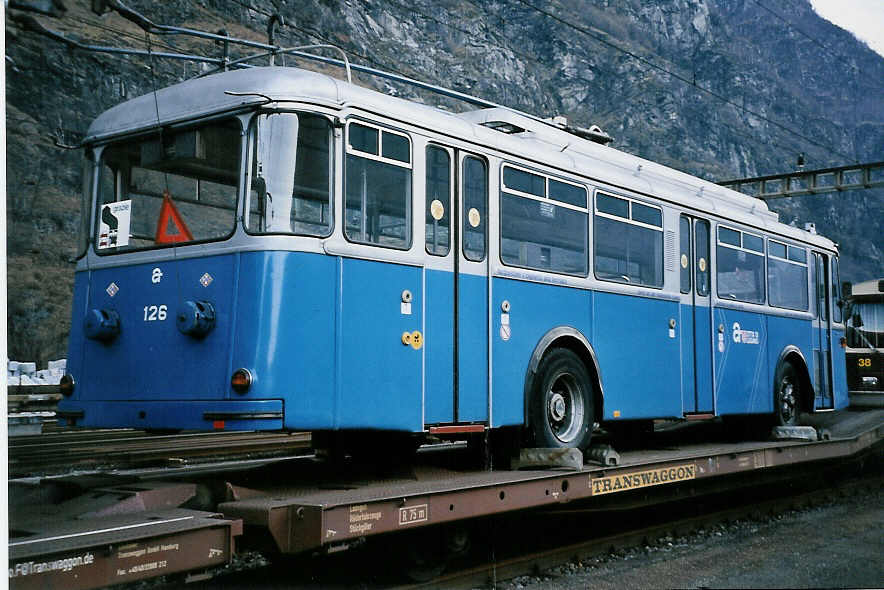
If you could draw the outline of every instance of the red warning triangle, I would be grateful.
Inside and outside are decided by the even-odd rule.
[[[167,189],[163,194],[163,201],[159,216],[155,238],[155,243],[160,244],[193,241],[193,236],[174,204]]]

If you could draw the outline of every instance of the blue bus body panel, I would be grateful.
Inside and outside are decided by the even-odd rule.
[[[682,404],[684,413],[711,413],[715,410],[714,401],[712,363],[712,343],[713,339],[709,306],[685,304],[679,306],[680,319],[676,328],[679,337],[682,373]]]
[[[84,339],[84,319],[88,310],[87,304],[90,287],[91,271],[77,271],[74,276],[74,288],[72,302],[71,320],[67,356],[66,372],[74,376],[79,385],[80,375],[84,374],[85,366],[88,361],[84,356],[85,352]],[[59,403],[60,408],[66,403],[67,399],[62,399]],[[75,393],[79,393],[79,386],[75,389]]]
[[[94,400],[225,399],[229,394],[228,358],[234,303],[234,278],[236,274],[237,255],[227,255],[91,270],[87,309],[104,309],[116,311],[120,315],[121,332],[113,341],[106,343],[85,338],[82,331],[85,313],[74,313],[69,355],[73,359],[84,358],[75,375],[78,392],[88,392],[88,398]],[[185,300],[209,300],[216,311],[216,327],[203,338],[197,339],[180,333],[175,325],[178,306]],[[208,273],[212,280],[205,288],[199,280]],[[159,310],[161,305],[166,306],[164,315]],[[117,290],[107,290],[113,284]]]
[[[768,344],[767,319],[764,314],[724,308],[715,308],[716,325],[724,325],[724,331],[719,342],[723,343],[723,348],[717,343],[716,374],[717,410],[719,415],[773,412],[772,391],[772,376],[767,354]]]
[[[592,332],[591,311],[592,292],[564,287],[499,278],[495,278],[493,283],[492,328],[493,356],[493,427],[523,424],[525,417],[525,379],[533,351],[542,337],[554,327],[563,326],[573,327],[589,339]],[[510,340],[504,341],[501,336],[501,306],[504,300],[510,302]]]
[[[834,401],[834,409],[839,410],[845,408],[849,405],[849,398],[846,378],[846,359],[845,348],[840,345],[841,339],[845,334],[843,330],[833,328],[831,332],[832,336],[830,347],[832,352],[834,372],[833,379]]]
[[[697,306],[694,313],[696,339],[695,352],[696,357],[695,361],[698,405],[697,412],[711,412],[715,410],[713,378],[713,334],[711,313],[709,307]]]
[[[679,305],[679,319],[678,326],[681,360],[681,384],[682,408],[685,413],[697,412],[697,392],[695,358],[694,360],[695,317],[693,305]]]
[[[335,303],[337,299],[338,259],[322,255],[292,252],[242,252],[238,285],[237,320],[233,332],[229,366],[225,371],[228,380],[234,370],[244,366],[253,373],[254,383],[245,395],[231,394],[238,399],[286,398],[285,427],[301,429],[329,427],[335,416]]]
[[[402,334],[422,330],[422,268],[345,258],[342,262],[341,315],[338,335],[340,339],[338,403],[334,428],[370,428],[413,431],[422,431],[422,350],[403,344]],[[407,289],[413,294],[410,314],[402,313],[402,292]]]
[[[790,345],[798,347],[802,355],[808,363],[812,362],[812,349],[813,327],[810,319],[792,318],[773,315],[768,315],[767,322],[769,339],[768,354],[768,365],[769,369],[766,393],[770,401],[768,408],[762,411],[773,412],[773,402],[777,365],[780,356],[784,349]],[[812,371],[812,364],[807,367],[808,372]]]
[[[488,420],[489,395],[488,388],[488,278],[484,276],[463,274],[458,279],[458,405],[456,418],[460,422],[484,422]]]
[[[485,276],[460,276],[459,414],[454,416],[454,274],[395,264],[296,252],[247,252],[78,272],[75,278],[68,372],[76,377],[75,395],[59,402],[60,411],[85,411],[81,425],[150,428],[212,429],[214,421],[202,414],[229,414],[224,428],[267,429],[384,429],[417,432],[426,424],[488,420],[488,284]],[[771,413],[774,373],[780,352],[788,345],[800,347],[814,379],[814,348],[818,335],[809,320],[718,308],[712,326],[706,309],[668,300],[598,292],[505,278],[494,278],[491,308],[493,427],[525,423],[524,379],[533,351],[544,334],[558,326],[570,326],[585,335],[596,351],[605,395],[603,420],[681,417],[684,411],[711,411],[712,375],[700,367],[715,359],[716,414]],[[187,299],[211,301],[217,315],[215,328],[201,340],[179,333],[174,322],[179,304]],[[105,344],[84,337],[84,314],[92,308],[118,311],[123,327],[117,339]],[[835,409],[848,405],[841,330],[831,330],[831,342]],[[229,389],[230,374],[242,366],[254,374],[253,386],[242,396]],[[283,412],[285,418],[235,419],[235,412]],[[503,300],[511,304],[509,341],[501,336]],[[166,320],[145,320],[145,307],[166,305]],[[402,344],[402,334],[423,331],[424,348]],[[410,309],[401,304],[405,289],[412,293]],[[720,352],[716,333],[719,324],[725,326]],[[694,327],[696,346],[682,333]],[[699,405],[693,402],[694,365]],[[712,347],[702,338],[715,329]],[[674,334],[669,332],[669,319],[678,319]],[[106,290],[112,282],[118,290],[113,296]],[[154,282],[156,268],[163,276]]]
[[[670,336],[669,321],[679,316],[679,302],[673,301],[597,292],[594,297],[594,318],[592,343],[598,356],[605,395],[604,420],[618,419],[623,420],[648,418],[682,417],[680,342],[676,335]],[[616,419],[614,412],[620,412]]]
[[[454,385],[453,381],[454,353],[454,274],[448,271],[425,270],[426,304],[425,327],[425,382],[425,420],[427,424],[454,422]]]

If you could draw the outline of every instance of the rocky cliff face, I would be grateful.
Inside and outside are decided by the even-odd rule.
[[[884,155],[884,60],[844,31],[817,17],[806,0],[766,8],[751,0],[591,0],[539,2],[532,0],[272,0],[170,0],[160,3],[133,0],[128,4],[156,22],[212,31],[224,28],[232,35],[263,41],[269,16],[279,12],[287,24],[276,33],[280,44],[332,43],[346,50],[354,61],[456,89],[523,110],[547,116],[564,115],[576,125],[598,124],[617,139],[613,146],[712,180],[788,171],[802,152],[809,168],[881,160]],[[141,29],[113,13],[95,17],[86,0],[43,1],[19,0],[7,12],[7,187],[10,356],[41,361],[64,354],[69,323],[75,235],[79,220],[80,152],[57,148],[55,142],[76,144],[96,114],[119,102],[205,71],[206,66],[84,52],[36,34],[22,17],[32,16],[45,26],[85,42],[147,49],[148,39]],[[770,203],[784,221],[815,222],[819,231],[841,243],[844,279],[860,280],[884,275],[884,193],[880,190],[798,198]],[[219,56],[221,48],[182,36],[150,37],[151,49]],[[439,98],[359,75],[360,83],[438,105]],[[41,14],[14,8],[29,4],[52,14]]]

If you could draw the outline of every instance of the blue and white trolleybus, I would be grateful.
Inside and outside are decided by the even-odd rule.
[[[847,404],[836,244],[820,235],[781,223],[763,202],[574,134],[561,120],[543,120],[500,107],[454,113],[376,92],[317,73],[294,68],[260,67],[193,79],[116,106],[95,119],[85,140],[84,223],[75,280],[68,366],[59,416],[75,425],[156,429],[271,429],[456,434],[508,427],[523,428],[534,446],[587,447],[595,423],[751,415],[793,425],[800,413],[836,410]]]

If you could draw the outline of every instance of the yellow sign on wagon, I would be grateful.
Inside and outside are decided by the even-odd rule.
[[[681,465],[665,467],[649,470],[595,478],[590,477],[589,484],[593,496],[619,492],[640,488],[666,484],[695,479],[696,475],[696,466],[692,464],[685,464]]]

